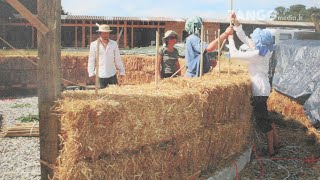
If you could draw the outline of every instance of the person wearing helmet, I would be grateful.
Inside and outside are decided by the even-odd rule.
[[[271,33],[265,29],[256,28],[251,35],[251,38],[245,35],[245,33],[236,18],[234,12],[231,16],[234,22],[234,29],[237,35],[241,41],[250,48],[245,52],[240,51],[236,49],[233,37],[233,35],[228,36],[229,43],[228,47],[229,47],[230,56],[235,59],[241,61],[247,62],[252,83],[252,96],[253,113],[257,126],[262,132],[267,134],[268,150],[269,156],[275,155],[277,149],[281,147],[274,123],[268,116],[267,104],[267,100],[269,95],[271,91],[271,87],[268,75],[269,65],[270,60],[274,49],[273,40]]]
[[[190,34],[189,35],[186,40],[186,53],[185,57],[186,63],[186,72],[185,76],[188,77],[199,77],[200,75],[200,70],[201,48],[201,44],[200,33],[203,22],[201,17],[192,17],[187,20],[185,24],[185,31]],[[216,39],[208,44],[204,43],[203,50],[203,62],[203,73],[205,73],[209,72],[210,68],[210,61],[209,57],[207,53],[213,51],[218,48],[218,38],[220,38],[220,42],[222,42],[229,36],[227,35],[233,34],[233,30],[232,27],[228,27],[224,33],[222,34]]]
[[[159,57],[157,69],[158,67],[158,72],[162,72],[158,75],[161,78],[170,78],[180,67],[178,59],[179,57],[179,53],[177,49],[173,46],[176,44],[178,35],[175,31],[169,30],[168,30],[162,39],[164,46],[159,50],[159,54],[158,59]],[[178,76],[179,75],[181,75],[179,70]]]

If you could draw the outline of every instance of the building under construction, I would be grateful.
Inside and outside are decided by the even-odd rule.
[[[187,36],[187,34],[184,29],[186,18],[154,17],[120,17],[98,16],[93,16],[61,15],[61,46],[64,47],[85,48],[98,37],[96,31],[98,28],[95,24],[109,24],[112,30],[110,38],[114,40],[118,40],[119,46],[121,48],[145,47],[155,44],[156,36],[156,31],[159,31],[161,36],[168,30],[174,30],[179,34],[178,43],[182,43]],[[0,26],[0,36],[16,48],[20,48],[24,49],[29,48],[37,48],[37,30],[25,19],[20,14],[15,14],[14,17],[2,22]],[[275,21],[249,20],[240,21],[242,22],[245,32],[250,33],[257,27],[263,28],[268,27],[296,28],[301,29],[314,29],[314,24],[310,22],[297,22]],[[204,18],[205,36],[206,41],[211,41],[217,36],[218,28],[223,32],[229,25],[229,21],[226,19],[212,19]],[[0,41],[0,48],[7,47],[4,43]]]

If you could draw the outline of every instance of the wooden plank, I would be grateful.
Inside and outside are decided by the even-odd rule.
[[[45,34],[49,32],[49,30],[47,26],[46,26],[37,18],[26,8],[17,0],[6,0],[8,4],[10,4],[16,10],[25,18],[43,34]]]
[[[59,129],[58,116],[53,111],[52,107],[54,106],[55,102],[61,95],[61,69],[60,71],[61,63],[61,0],[38,0],[38,16],[41,21],[46,23],[46,25],[49,29],[49,32],[45,35],[38,33],[38,54],[39,58],[37,75],[38,79],[38,96],[39,118],[40,140],[40,156],[41,164],[41,180],[51,179],[53,175],[53,170],[50,165],[55,165],[56,163],[59,152],[59,136],[58,138]]]

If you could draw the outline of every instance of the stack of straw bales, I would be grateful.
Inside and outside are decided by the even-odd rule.
[[[63,97],[57,104],[57,110],[61,115],[61,134],[63,146],[60,155],[54,178],[61,179],[184,179],[200,171],[216,170],[233,162],[233,158],[248,148],[251,134],[251,108],[250,104],[251,84],[247,73],[238,72],[234,70],[231,75],[227,75],[225,70],[219,78],[216,71],[201,78],[188,79],[182,78],[168,79],[162,80],[157,86],[153,83],[140,85],[114,86],[99,91],[97,97],[93,91],[67,91],[63,93]],[[126,61],[137,69],[142,68],[139,63]]]
[[[5,57],[0,57],[0,89],[15,87],[27,87],[33,88],[37,87],[37,65],[31,63],[30,61],[37,63],[38,58],[34,56],[27,57],[15,56],[7,56]],[[152,82],[154,80],[154,76],[155,66],[154,68],[155,57],[138,55],[123,55],[122,57],[124,65],[126,69],[126,77],[122,83],[121,81],[121,85],[130,85],[148,83]],[[68,81],[62,81],[64,86],[77,85],[91,85],[95,84],[94,79],[89,79],[87,71],[88,56],[73,56],[67,55],[61,57],[61,75],[63,79]],[[184,64],[184,59],[179,59],[181,66],[185,65]],[[184,70],[182,72],[184,75]]]
[[[36,78],[37,76],[37,66],[28,61],[31,61],[36,62],[38,58],[34,57],[24,57],[14,56],[4,57],[0,56],[0,89],[2,89],[8,87],[28,87],[28,85],[32,85],[36,84],[37,80]]]

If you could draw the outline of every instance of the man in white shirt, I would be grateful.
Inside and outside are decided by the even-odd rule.
[[[125,69],[122,61],[117,43],[109,38],[111,30],[109,26],[105,24],[101,24],[103,25],[99,25],[99,29],[97,31],[99,34],[99,38],[95,41],[91,42],[90,47],[88,63],[88,71],[89,77],[94,77],[98,71],[98,73],[100,88],[104,88],[111,84],[118,84],[118,81],[116,73],[118,69],[119,71],[120,79],[118,80],[122,81],[123,77],[125,74]],[[97,72],[96,68],[96,63],[98,63],[99,68]],[[99,53],[99,59],[97,62],[97,53]]]
[[[248,63],[249,73],[251,78],[252,84],[252,91],[253,99],[252,97],[253,112],[257,126],[262,132],[267,134],[268,142],[268,150],[269,156],[275,155],[277,148],[281,147],[278,136],[276,132],[275,125],[268,115],[267,104],[267,100],[269,95],[271,91],[271,87],[268,75],[269,65],[270,59],[272,55],[274,49],[272,36],[270,32],[264,29],[256,28],[252,34],[250,38],[246,35],[238,21],[235,21],[234,25],[234,29],[237,35],[241,41],[249,47],[249,50],[245,52],[240,51],[236,49],[233,37],[233,35],[228,36],[229,44],[229,49],[231,57],[237,60],[243,61]],[[233,18],[235,18],[235,14],[232,14]]]

